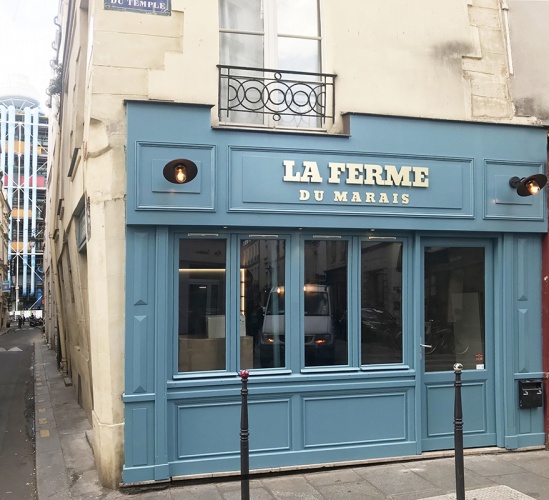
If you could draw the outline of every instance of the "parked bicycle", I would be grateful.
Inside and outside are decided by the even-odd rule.
[[[455,335],[452,323],[441,324],[431,320],[425,323],[425,342],[423,345],[425,349],[425,354],[429,355],[435,352],[461,355],[466,353],[469,349],[469,343],[460,337]]]

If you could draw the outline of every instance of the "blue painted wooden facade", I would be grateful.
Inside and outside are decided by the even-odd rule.
[[[542,408],[518,409],[517,380],[541,377],[541,241],[547,227],[545,195],[520,198],[509,186],[509,178],[545,172],[546,133],[539,128],[348,114],[346,136],[210,128],[210,107],[146,102],[127,103],[127,230],[125,368],[125,451],[124,482],[129,483],[191,475],[239,470],[240,402],[238,308],[238,241],[251,233],[274,233],[286,239],[288,251],[287,275],[290,282],[302,273],[302,238],[310,234],[339,235],[349,241],[349,307],[357,307],[359,241],[373,234],[396,238],[403,243],[403,362],[371,368],[358,365],[359,346],[350,346],[349,366],[303,368],[301,348],[289,349],[286,368],[251,372],[249,387],[251,470],[421,454],[425,450],[453,448],[453,377],[422,371],[423,300],[422,251],[426,245],[475,245],[486,249],[486,364],[483,370],[463,371],[465,445],[513,448],[544,444]],[[177,366],[176,308],[178,243],[189,234],[213,234],[228,241],[226,371],[179,373]],[[374,176],[378,183],[365,186],[363,180],[372,171],[330,170],[329,163],[368,165],[395,166],[396,175],[403,175],[403,167],[428,169],[416,172],[417,186],[382,184],[387,177]],[[181,185],[170,184],[162,175],[163,165],[176,158],[189,158],[199,167],[196,181]],[[286,319],[297,332],[303,327],[297,314]],[[348,327],[359,328],[352,317]]]

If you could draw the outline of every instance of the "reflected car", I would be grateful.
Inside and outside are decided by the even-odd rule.
[[[399,333],[401,328],[397,319],[389,312],[385,310],[374,308],[363,308],[361,311],[361,319],[362,337],[364,341],[365,338],[384,342],[390,337]]]
[[[394,315],[387,311],[379,308],[366,307],[361,309],[361,336],[362,342],[377,342],[388,343],[388,341],[396,344],[400,344],[401,330],[401,326],[398,320]],[[343,339],[347,339],[347,331],[348,317],[346,312],[339,323],[338,336]]]
[[[332,365],[334,361],[334,333],[329,287],[322,285],[311,285],[304,286],[304,337],[306,366]],[[285,366],[285,291],[283,286],[278,286],[271,289],[267,303],[263,325],[259,340],[260,362],[262,367],[276,367]]]

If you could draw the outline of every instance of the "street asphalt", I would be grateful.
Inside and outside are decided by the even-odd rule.
[[[75,390],[57,370],[55,353],[41,339],[35,346],[36,477],[39,500],[92,499],[134,499],[236,500],[241,498],[241,485],[239,477],[204,477],[200,479],[166,482],[155,485],[135,485],[122,487],[117,491],[104,488],[100,485],[95,468],[91,444],[92,430],[83,410],[77,403]],[[311,468],[265,474],[252,474],[249,486],[251,500],[347,500],[379,499],[406,500],[428,499],[435,500],[456,500],[455,467],[453,451],[422,454],[418,457],[356,463],[335,467]],[[466,500],[549,500],[549,452],[542,448],[514,451],[491,448],[464,451]]]

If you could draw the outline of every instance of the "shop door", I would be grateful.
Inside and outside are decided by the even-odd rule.
[[[465,447],[494,446],[496,441],[494,377],[493,292],[492,249],[490,243],[480,244],[476,241],[469,246],[449,244],[448,240],[429,240],[422,245],[424,286],[423,301],[423,338],[420,344],[420,352],[422,371],[422,451],[450,449],[454,448],[454,412],[455,382],[454,363],[463,364],[462,378],[462,398]]]

